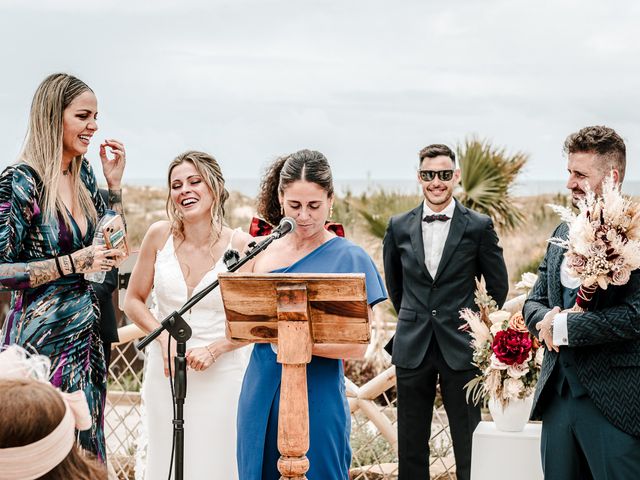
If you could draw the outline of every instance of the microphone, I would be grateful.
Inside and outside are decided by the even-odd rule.
[[[289,217],[283,217],[280,222],[277,228],[273,230],[270,236],[276,239],[278,239],[294,231],[295,231],[296,225],[295,221]]]
[[[228,270],[230,270],[234,265],[238,263],[240,256],[238,251],[234,249],[229,249],[224,252],[223,257],[223,261]]]

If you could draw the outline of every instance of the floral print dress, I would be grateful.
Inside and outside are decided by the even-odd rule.
[[[80,432],[79,439],[82,447],[94,453],[104,462],[105,456],[105,444],[103,428],[103,413],[106,389],[106,371],[99,333],[99,311],[97,299],[90,284],[79,274],[70,275],[32,288],[30,284],[28,263],[70,254],[91,244],[95,227],[89,220],[84,236],[71,216],[69,228],[60,215],[52,221],[46,218],[41,209],[41,184],[36,172],[23,162],[6,168],[0,177],[0,290],[12,290],[10,309],[4,322],[0,339],[2,346],[17,344],[33,352],[47,356],[51,361],[51,383],[64,391],[84,390],[92,417],[92,429]],[[81,166],[80,179],[88,189],[100,217],[106,208],[98,189],[93,171],[85,158]]]

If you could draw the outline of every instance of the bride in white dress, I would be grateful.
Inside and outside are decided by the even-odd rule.
[[[154,330],[166,316],[181,307],[191,297],[216,280],[218,273],[227,270],[222,260],[225,251],[232,248],[242,253],[252,237],[238,230],[233,230],[223,225],[224,203],[228,196],[219,166],[214,158],[202,152],[187,152],[174,159],[169,168],[169,183],[170,193],[167,203],[168,220],[153,224],[144,238],[137,263],[132,273],[125,303],[125,311],[129,318],[147,332]],[[184,409],[185,426],[184,461],[184,479],[191,480],[208,478],[237,479],[236,454],[236,421],[237,403],[250,348],[228,341],[225,337],[225,316],[219,290],[215,289],[183,316],[192,329],[192,337],[187,343],[187,392]],[[142,388],[142,427],[138,440],[136,480],[166,479],[171,465],[173,404],[168,378],[167,333],[163,332],[147,349]],[[151,313],[145,304],[151,291],[154,307]],[[175,341],[172,341],[171,366],[175,353]]]

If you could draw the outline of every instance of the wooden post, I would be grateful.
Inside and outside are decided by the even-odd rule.
[[[312,339],[310,328],[306,285],[302,283],[276,286],[277,302],[278,336],[278,354],[277,361],[282,364],[282,371],[278,428],[278,448],[281,456],[278,462],[278,469],[281,475],[281,479],[306,480],[306,473],[309,468],[309,461],[306,455],[309,448],[309,421],[306,368],[311,359]]]

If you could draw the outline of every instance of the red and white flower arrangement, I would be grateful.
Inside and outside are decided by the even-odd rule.
[[[467,393],[467,400],[471,399],[475,404],[484,403],[492,396],[505,406],[510,400],[523,399],[531,395],[534,391],[542,361],[543,350],[535,337],[531,336],[526,327],[520,306],[515,312],[498,309],[496,304],[481,283],[477,282],[475,301],[479,308],[478,312],[464,308],[459,315],[465,322],[461,329],[469,330],[472,338],[473,356],[473,363],[480,370],[480,374],[466,385]],[[518,285],[523,289],[529,291],[535,281],[535,274],[527,273]]]

